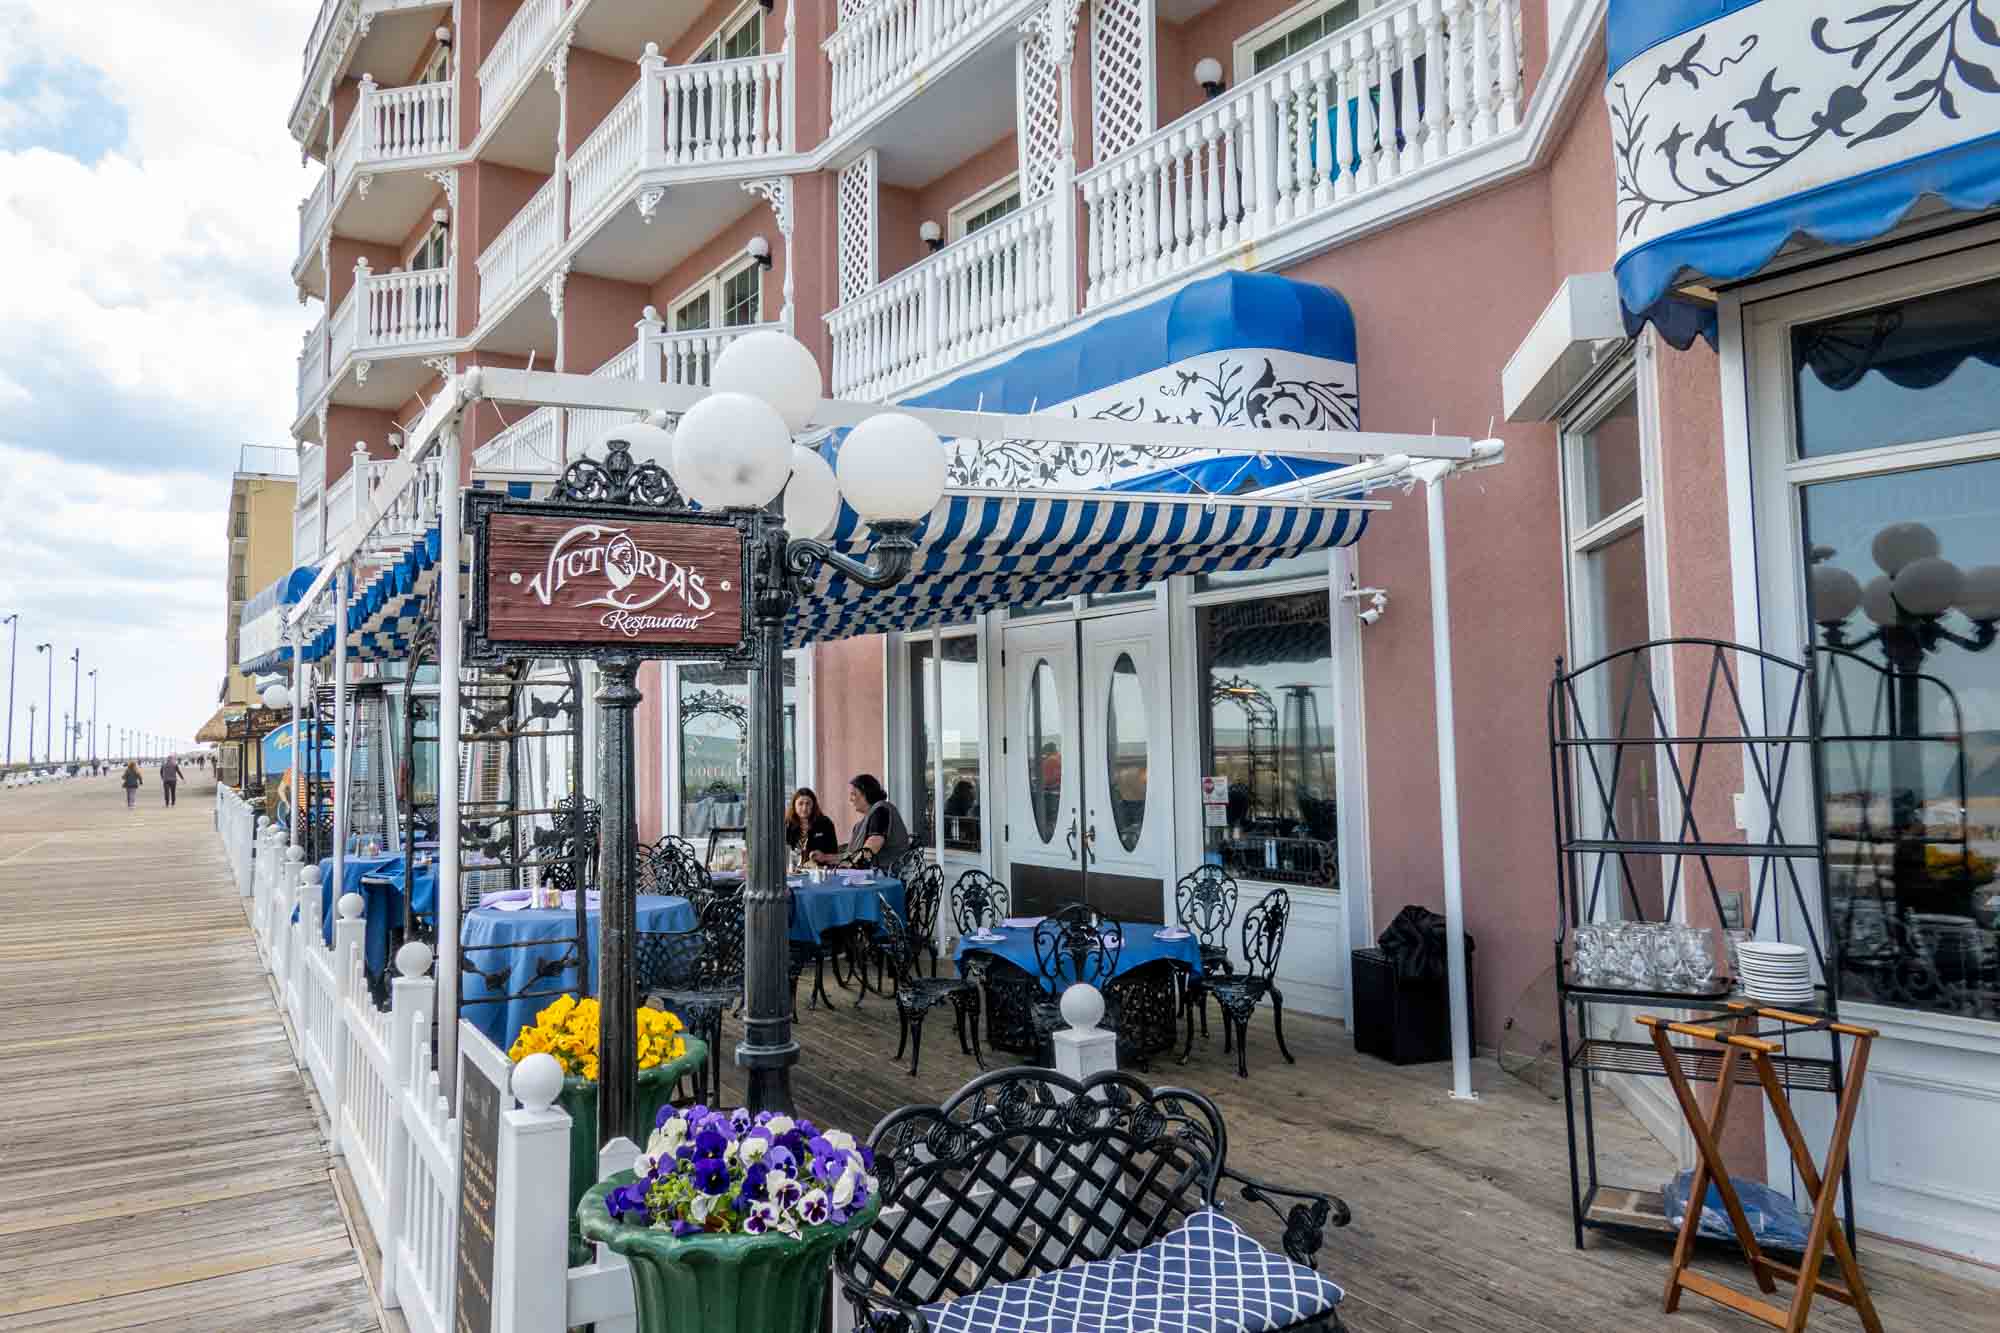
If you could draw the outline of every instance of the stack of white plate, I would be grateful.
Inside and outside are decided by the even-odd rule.
[[[1795,1005],[1812,1001],[1815,995],[1810,976],[1808,951],[1800,945],[1751,940],[1742,942],[1738,948],[1738,962],[1742,975],[1740,979],[1744,994],[1763,1003]]]

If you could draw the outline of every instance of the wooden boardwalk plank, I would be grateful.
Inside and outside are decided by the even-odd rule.
[[[373,1333],[379,1320],[330,1179],[327,1155],[212,825],[212,786],[184,782],[184,801],[168,811],[150,785],[130,812],[112,778],[0,792],[0,1080],[11,1090],[0,1106],[0,1272],[0,1330],[284,1330]]]

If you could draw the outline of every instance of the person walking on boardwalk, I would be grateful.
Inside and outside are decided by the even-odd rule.
[[[171,807],[176,804],[176,791],[181,772],[176,759],[172,756],[168,756],[161,765],[159,774],[163,791],[164,805]]]
[[[121,784],[124,790],[127,808],[134,807],[136,789],[142,784],[142,778],[136,763],[129,760],[121,779]]]

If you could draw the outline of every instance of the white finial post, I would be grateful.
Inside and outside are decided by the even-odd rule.
[[[1052,1034],[1054,1065],[1059,1073],[1080,1081],[1099,1073],[1117,1070],[1116,1034],[1098,1026],[1104,1012],[1104,997],[1093,985],[1080,982],[1065,990],[1059,1002],[1061,1014],[1069,1026]]]

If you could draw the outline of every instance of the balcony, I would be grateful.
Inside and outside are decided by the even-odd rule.
[[[312,152],[321,146],[317,129],[326,111],[325,90],[338,85],[351,69],[407,69],[417,58],[440,22],[449,22],[453,7],[450,0],[322,0],[304,48],[300,86],[290,113],[292,136]]]
[[[296,510],[294,517],[294,536],[292,562],[295,567],[317,563],[324,551],[324,536],[319,496],[315,495],[310,501]]]
[[[1046,198],[947,246],[837,309],[827,319],[833,346],[831,376],[835,397],[884,398],[1054,327],[1068,316],[1073,285],[1068,212],[1056,209],[1054,196]]]
[[[553,476],[561,471],[561,442],[558,430],[560,408],[542,407],[508,426],[477,449],[474,458],[474,471],[484,474],[492,473]]]
[[[331,366],[340,367],[349,355],[362,356],[384,351],[400,352],[448,342],[453,338],[455,289],[450,268],[374,275],[364,260],[357,265],[356,281],[337,309],[331,328]]]
[[[579,148],[568,164],[569,222],[574,235],[601,210],[624,201],[627,189],[642,178],[664,185],[679,177],[727,175],[740,166],[744,177],[777,167],[770,159],[794,152],[788,52],[682,66],[669,66],[649,43],[638,82]],[[649,188],[639,196],[641,216],[649,224],[663,192]]]
[[[301,417],[312,411],[327,383],[329,374],[329,352],[326,316],[322,316],[305,336],[299,360],[298,381],[298,412]]]
[[[529,286],[562,243],[559,178],[551,178],[529,201],[478,258],[475,265],[479,280],[478,319],[483,322],[504,305],[506,299]]]
[[[325,482],[325,458],[326,452],[324,444],[318,444],[301,450],[299,454],[299,477],[296,498],[297,507],[305,508],[309,501],[315,501],[323,491]]]
[[[365,174],[375,170],[422,164],[426,159],[446,157],[457,150],[456,85],[451,81],[385,89],[377,87],[366,74],[361,81],[356,105],[336,146],[331,165],[338,191],[343,195],[352,185],[366,194]]]
[[[836,137],[882,107],[934,80],[937,74],[997,35],[1012,37],[1020,22],[1042,0],[871,0],[846,17],[821,46],[829,65],[831,116],[829,138]],[[1012,83],[1010,51],[1008,81]]]
[[[332,219],[332,172],[326,169],[321,175],[314,189],[300,204],[300,229],[298,258],[294,266],[293,275],[296,282],[314,292],[323,293],[324,274],[319,271],[320,243]]]
[[[540,66],[544,51],[561,27],[566,9],[562,0],[526,0],[503,30],[478,71],[480,124],[483,129],[495,119],[512,95]]]

